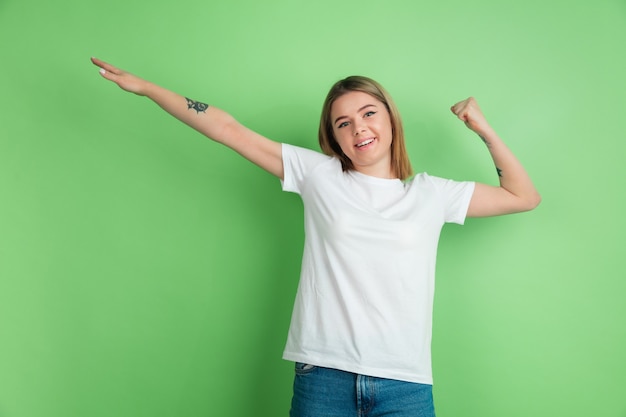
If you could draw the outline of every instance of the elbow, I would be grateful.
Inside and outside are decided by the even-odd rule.
[[[524,200],[524,210],[522,211],[530,211],[538,207],[542,200],[541,195],[537,192],[535,192],[535,193]]]

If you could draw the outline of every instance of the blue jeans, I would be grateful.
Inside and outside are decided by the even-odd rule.
[[[338,370],[313,366],[300,363],[296,363],[295,370],[294,391],[290,413],[290,417],[375,417],[379,416],[392,417],[435,417],[432,389],[430,385],[366,376]]]

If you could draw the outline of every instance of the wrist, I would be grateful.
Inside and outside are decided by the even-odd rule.
[[[493,151],[494,147],[498,148],[500,144],[504,144],[501,139],[493,130],[488,130],[486,131],[482,131],[479,133],[477,132],[478,135],[490,151]]]
[[[141,80],[138,90],[136,94],[147,97],[153,100],[157,98],[161,93],[162,88],[156,84],[153,83],[146,80]]]

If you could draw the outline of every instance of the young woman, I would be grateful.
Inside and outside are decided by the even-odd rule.
[[[472,182],[458,182],[422,174],[414,175],[406,151],[400,115],[391,97],[379,84],[369,78],[355,76],[336,82],[324,102],[319,130],[319,140],[323,153],[275,142],[243,126],[227,113],[215,107],[181,96],[92,57],[102,76],[125,90],[151,99],[169,113],[206,136],[227,146],[280,179],[284,190],[300,194],[305,208],[305,243],[301,275],[284,357],[296,362],[291,417],[407,416],[434,417],[430,350],[436,250],[441,228],[445,222],[463,223],[466,217],[492,216],[531,210],[539,204],[540,197],[524,168],[487,122],[474,98],[469,98],[452,106],[451,111],[484,141],[495,163],[500,184],[496,187]]]

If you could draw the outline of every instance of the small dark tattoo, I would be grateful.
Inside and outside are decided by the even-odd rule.
[[[201,112],[206,112],[206,109],[210,106],[204,103],[195,101],[185,97],[187,101],[188,109],[195,109],[198,114]]]
[[[497,172],[499,177],[502,177],[502,170],[500,168],[496,167]]]

